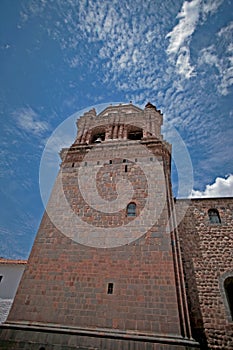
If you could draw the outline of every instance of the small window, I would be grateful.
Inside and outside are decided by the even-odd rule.
[[[112,164],[112,160],[109,160],[109,164]]]
[[[125,172],[128,172],[128,167],[129,166],[125,165]]]
[[[0,279],[0,283],[2,281],[3,277],[1,274]]]
[[[222,222],[221,221],[218,210],[216,209],[209,209],[208,214],[209,218],[209,222],[213,224],[217,224]]]
[[[127,207],[127,216],[130,217],[135,217],[136,215],[136,204],[134,203],[129,203]]]
[[[231,319],[233,320],[233,278],[232,276],[227,278],[226,278],[224,282],[224,287],[227,300],[231,315]]]
[[[113,294],[113,283],[108,283],[108,287],[107,294]]]
[[[72,163],[72,167],[74,167],[75,163]]]

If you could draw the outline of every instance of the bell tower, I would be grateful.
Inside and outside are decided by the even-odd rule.
[[[14,349],[27,348],[27,344],[33,344],[32,349],[124,349],[188,349],[197,348],[198,344],[192,338],[188,314],[178,234],[175,224],[170,176],[171,158],[171,145],[164,141],[161,130],[164,115],[150,102],[142,109],[130,103],[110,106],[97,115],[94,108],[78,119],[77,124],[78,130],[76,139],[70,148],[61,150],[61,167],[34,243],[27,267],[22,279],[12,308],[8,318],[1,331],[2,342],[14,344]]]

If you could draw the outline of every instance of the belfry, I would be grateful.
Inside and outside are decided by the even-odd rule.
[[[4,344],[12,344],[15,349],[31,349],[143,349],[172,349],[177,350],[198,348],[199,344],[192,338],[187,301],[179,237],[174,215],[174,204],[171,186],[171,145],[164,140],[161,131],[164,115],[150,102],[142,109],[130,103],[107,107],[97,115],[93,108],[78,119],[77,124],[78,130],[76,139],[70,148],[61,150],[62,163],[49,201],[36,237],[26,270],[23,276],[10,313],[1,333],[1,338]]]

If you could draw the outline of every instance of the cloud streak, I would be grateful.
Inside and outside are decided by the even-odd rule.
[[[40,120],[40,118],[38,114],[30,107],[26,107],[24,108],[20,108],[13,112],[13,115],[16,119],[18,127],[24,131],[25,131],[36,136],[40,136],[49,130],[49,124],[45,121]]]
[[[176,67],[179,74],[184,75],[185,78],[190,78],[194,73],[194,67],[191,66],[190,61],[190,52],[189,48],[191,37],[195,30],[199,19],[200,8],[201,0],[194,0],[190,2],[186,1],[184,2],[181,10],[176,17],[179,21],[172,31],[168,33],[166,37],[169,38],[169,45],[167,49],[167,53],[171,60],[176,59]]]
[[[199,58],[199,65],[208,65],[217,69],[218,73],[214,75],[218,83],[218,90],[220,94],[226,96],[229,92],[229,88],[233,83],[233,46],[232,42],[233,22],[230,23],[230,24],[222,28],[217,34],[217,41],[218,45],[212,45],[205,48],[201,50]],[[222,45],[224,49],[224,55],[220,56],[218,46]]]
[[[211,0],[206,1],[200,0],[193,0],[191,1],[184,1],[181,10],[177,15],[178,22],[170,32],[166,36],[169,40],[169,44],[166,51],[170,61],[174,63],[176,68],[176,72],[185,78],[188,79],[196,75],[195,68],[192,64],[191,66],[190,48],[192,37],[198,25],[203,24],[207,18],[208,15],[215,13],[220,5],[222,4],[223,0]]]

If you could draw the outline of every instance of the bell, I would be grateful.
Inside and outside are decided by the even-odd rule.
[[[101,143],[102,141],[102,140],[99,136],[95,141],[95,143]]]

